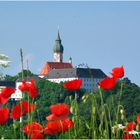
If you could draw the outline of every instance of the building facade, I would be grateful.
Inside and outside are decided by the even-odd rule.
[[[83,81],[82,86],[81,88],[86,90],[86,92],[91,92],[97,90],[98,84],[99,81],[106,77],[105,73],[102,70],[98,69],[81,68],[72,68],[68,69],[54,69],[45,76],[46,79],[52,82],[56,82],[57,83],[69,81],[76,79],[81,79]]]
[[[82,88],[86,90],[87,92],[91,92],[97,89],[98,83],[101,80],[106,76],[103,71],[99,69],[79,68],[73,68],[72,63],[72,59],[70,56],[69,62],[63,62],[63,58],[64,48],[62,44],[59,32],[58,30],[58,33],[53,50],[53,62],[47,62],[41,70],[39,77],[43,78],[43,77],[50,81],[58,83],[62,82],[69,81],[76,79],[80,79],[83,81]]]

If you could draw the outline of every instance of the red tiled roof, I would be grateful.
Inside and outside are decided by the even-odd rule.
[[[53,69],[58,69],[69,68],[73,68],[72,64],[70,63],[56,62],[47,62],[43,68],[42,69],[40,73],[40,75],[46,75]]]

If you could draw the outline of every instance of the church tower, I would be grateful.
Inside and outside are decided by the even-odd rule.
[[[64,49],[61,43],[60,35],[59,34],[59,30],[58,32],[57,39],[55,41],[54,50],[53,48],[54,53],[53,51],[54,62],[63,62],[63,53]]]

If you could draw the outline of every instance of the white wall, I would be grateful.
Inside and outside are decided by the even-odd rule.
[[[22,86],[22,82],[16,82],[16,89],[15,93],[11,95],[12,100],[13,99],[20,100],[22,97],[22,93],[18,88],[21,84]]]
[[[46,79],[52,82],[58,83],[68,81],[70,81],[75,79],[79,79],[77,77],[74,77],[70,78],[63,78],[51,79]]]
[[[59,83],[62,81],[62,82],[69,81],[76,79],[81,79],[83,81],[82,86],[81,88],[85,89],[87,93],[88,92],[91,92],[95,90],[97,90],[98,84],[98,82],[102,79],[100,78],[93,78],[95,79],[91,78],[80,78],[75,77],[71,78],[64,78],[50,79],[46,79],[52,82]]]

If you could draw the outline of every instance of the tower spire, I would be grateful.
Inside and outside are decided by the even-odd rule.
[[[55,40],[61,41],[60,35],[59,32],[59,28],[58,30],[57,39]]]
[[[64,49],[62,43],[61,45],[61,40],[59,32],[59,31],[58,29],[57,37],[55,41],[54,50],[53,48],[54,54],[54,62],[63,62],[63,53]]]

